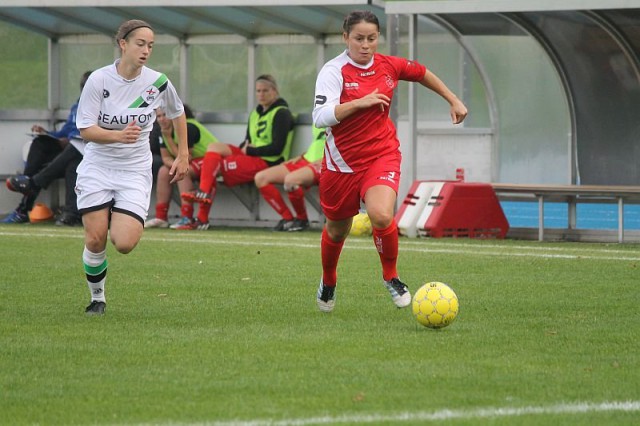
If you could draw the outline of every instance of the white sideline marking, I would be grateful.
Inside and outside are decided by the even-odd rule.
[[[558,247],[545,248],[541,247],[487,245],[456,243],[448,243],[444,244],[430,241],[423,243],[401,241],[400,251],[405,252],[414,252],[499,257],[522,257],[579,260],[606,260],[640,262],[640,255],[634,256],[628,255],[638,253],[633,251],[602,249],[569,247],[565,249]],[[151,236],[149,232],[143,236],[142,241],[156,241],[160,242],[219,245],[232,245],[256,247],[260,245],[264,246],[320,249],[320,238],[308,243],[304,239],[297,236],[276,237],[252,235],[250,240],[220,240],[213,238],[207,238],[207,233],[189,233],[188,237],[183,233],[176,232],[176,237],[159,237]],[[6,232],[0,231],[0,235],[15,236],[57,238],[75,238],[82,239],[81,230],[74,232],[55,232],[47,232]],[[352,250],[373,250],[371,239],[348,239],[345,247]],[[544,253],[542,250],[552,252],[564,251],[564,253]],[[609,256],[603,256],[594,253],[605,253]],[[616,252],[623,256],[615,256]],[[511,252],[505,250],[516,250]],[[537,248],[537,252],[532,251]]]
[[[445,420],[465,419],[470,420],[524,416],[525,415],[551,415],[612,412],[611,411],[634,412],[640,411],[640,401],[612,401],[614,402],[591,403],[569,403],[546,406],[508,407],[492,407],[467,410],[454,410],[446,409],[430,412],[421,411],[417,412],[404,412],[393,414],[350,415],[331,417],[332,416],[276,420],[266,419],[223,421],[196,423],[191,425],[214,426],[300,426],[330,424],[356,424],[390,422],[420,421],[429,422],[439,422]],[[171,425],[188,425],[190,424],[176,423],[172,422]]]

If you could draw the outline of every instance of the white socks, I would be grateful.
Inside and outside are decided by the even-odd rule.
[[[94,253],[88,250],[85,245],[83,253],[83,259],[84,269],[86,274],[88,287],[91,293],[91,301],[97,301],[106,302],[105,297],[104,289],[106,278],[107,268],[106,249],[99,253]]]

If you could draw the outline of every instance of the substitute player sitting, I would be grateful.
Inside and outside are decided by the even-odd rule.
[[[324,152],[325,136],[325,130],[313,127],[312,132],[314,139],[312,143],[304,154],[280,164],[269,168],[257,173],[254,179],[256,185],[264,199],[282,218],[275,227],[273,231],[302,231],[310,227],[305,202],[305,190],[312,185],[317,185],[319,180],[321,160]],[[296,214],[295,219],[275,184],[284,184],[289,199]]]

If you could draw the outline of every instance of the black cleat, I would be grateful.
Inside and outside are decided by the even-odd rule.
[[[273,231],[280,232],[284,232],[288,231],[288,228],[293,224],[294,220],[291,220],[281,219],[273,229]]]
[[[309,221],[307,220],[295,219],[287,225],[290,225],[286,227],[285,226],[285,230],[289,232],[296,232],[303,231],[309,228]]]
[[[85,310],[85,311],[87,315],[103,315],[105,312],[106,307],[106,303],[101,301],[95,301],[95,300],[91,302],[91,303]]]
[[[68,213],[64,213],[56,220],[55,225],[60,226],[74,226],[81,225],[83,224],[82,220],[80,216]]]

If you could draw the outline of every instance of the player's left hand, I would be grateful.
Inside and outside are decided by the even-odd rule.
[[[450,113],[452,120],[453,124],[460,124],[466,117],[468,113],[466,106],[460,101],[456,100],[451,106]]]
[[[188,175],[189,171],[189,161],[188,157],[183,157],[178,155],[174,161],[170,170],[169,174],[173,177],[170,182],[172,184],[183,179]]]

